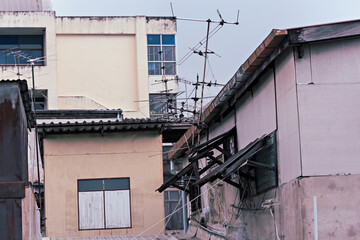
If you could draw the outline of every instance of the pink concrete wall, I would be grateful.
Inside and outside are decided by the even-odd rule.
[[[259,80],[260,84],[255,85],[252,89],[239,100],[236,105],[236,122],[238,146],[239,150],[245,147],[246,145],[262,135],[270,133],[276,129],[276,121],[275,98],[275,93],[273,69],[269,69]]]
[[[302,164],[304,176],[318,175],[341,174],[349,173],[356,174],[360,174],[360,165],[358,161],[360,154],[360,140],[359,136],[360,130],[360,113],[359,109],[360,103],[360,39],[351,39],[324,43],[314,44],[305,47],[304,56],[301,58],[295,57],[297,82],[301,145]]]
[[[300,145],[299,138],[299,133],[297,104],[296,81],[294,57],[292,49],[290,49],[281,56],[275,61],[276,77],[276,91],[277,111],[278,125],[277,138],[278,160],[279,179],[280,183],[285,183],[301,175]]]

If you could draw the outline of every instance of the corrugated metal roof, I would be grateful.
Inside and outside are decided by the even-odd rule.
[[[1,0],[0,3],[0,11],[51,11],[52,9],[50,0]]]

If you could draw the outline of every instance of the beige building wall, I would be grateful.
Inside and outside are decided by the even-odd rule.
[[[57,56],[55,26],[55,12],[0,12],[0,35],[6,34],[13,35],[44,34],[44,51],[45,61],[43,66],[35,66],[34,69],[35,83],[36,89],[48,89],[48,94],[47,103],[49,109],[57,109],[57,97],[58,93],[57,86]],[[0,78],[3,79],[19,79],[18,78],[27,80],[29,88],[32,88],[32,73],[30,65],[13,66],[5,65],[7,66],[2,65],[0,68]],[[20,72],[20,76],[16,75]]]
[[[56,22],[56,30],[58,61],[58,95],[62,99],[59,109],[73,109],[84,105],[77,102],[86,99],[95,103],[84,108],[93,109],[99,105],[103,108],[114,109],[121,108],[124,112],[125,117],[149,117],[149,93],[158,93],[166,88],[161,84],[154,85],[156,79],[161,80],[160,76],[148,76],[147,49],[147,34],[176,34],[176,22],[170,19],[158,18],[147,18],[143,16],[135,17],[57,17]],[[179,91],[177,81],[171,81],[167,87],[175,92]]]
[[[78,134],[48,135],[44,140],[45,176],[46,180],[45,189],[45,201],[52,204],[46,204],[46,236],[51,237],[80,237],[122,235],[138,235],[155,223],[160,222],[142,234],[147,235],[155,235],[159,233],[164,233],[164,210],[162,194],[158,194],[154,191],[163,181],[162,157],[161,153],[162,145],[161,135],[156,131],[106,133],[103,137],[99,133],[87,134]],[[79,230],[78,219],[78,204],[77,179],[110,178],[120,178],[123,177],[130,177],[131,218],[132,228],[105,230]]]

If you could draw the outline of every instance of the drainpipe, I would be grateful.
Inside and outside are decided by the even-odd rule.
[[[187,217],[187,209],[186,196],[186,192],[184,191],[182,191],[182,194],[181,194],[183,206],[182,205],[183,225],[184,233],[186,233],[188,228]],[[179,171],[176,171],[174,165],[174,161],[172,160],[170,160],[170,172],[172,175],[176,175]],[[181,186],[184,187],[185,187],[185,184],[183,180],[181,182]]]
[[[186,192],[184,191],[182,191],[182,200],[183,206],[182,210],[183,216],[183,223],[184,233],[186,233],[188,229],[187,214],[187,207]],[[185,183],[182,179],[182,183],[183,187],[185,187]]]

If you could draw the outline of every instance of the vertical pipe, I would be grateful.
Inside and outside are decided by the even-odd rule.
[[[184,191],[182,191],[182,200],[183,206],[182,210],[183,216],[183,223],[184,233],[186,233],[188,229],[187,216],[187,207],[186,196],[186,192]]]
[[[33,87],[32,95],[33,107],[35,123],[35,136],[36,154],[37,168],[38,186],[39,207],[40,215],[40,227],[41,225],[41,217],[42,207],[41,190],[40,175],[39,156],[38,136],[37,122],[37,118],[35,104],[35,89],[34,70],[34,61],[31,61],[32,71],[32,89]]]
[[[317,199],[315,195],[314,197],[314,239],[317,240],[318,240],[318,227],[317,212]]]

